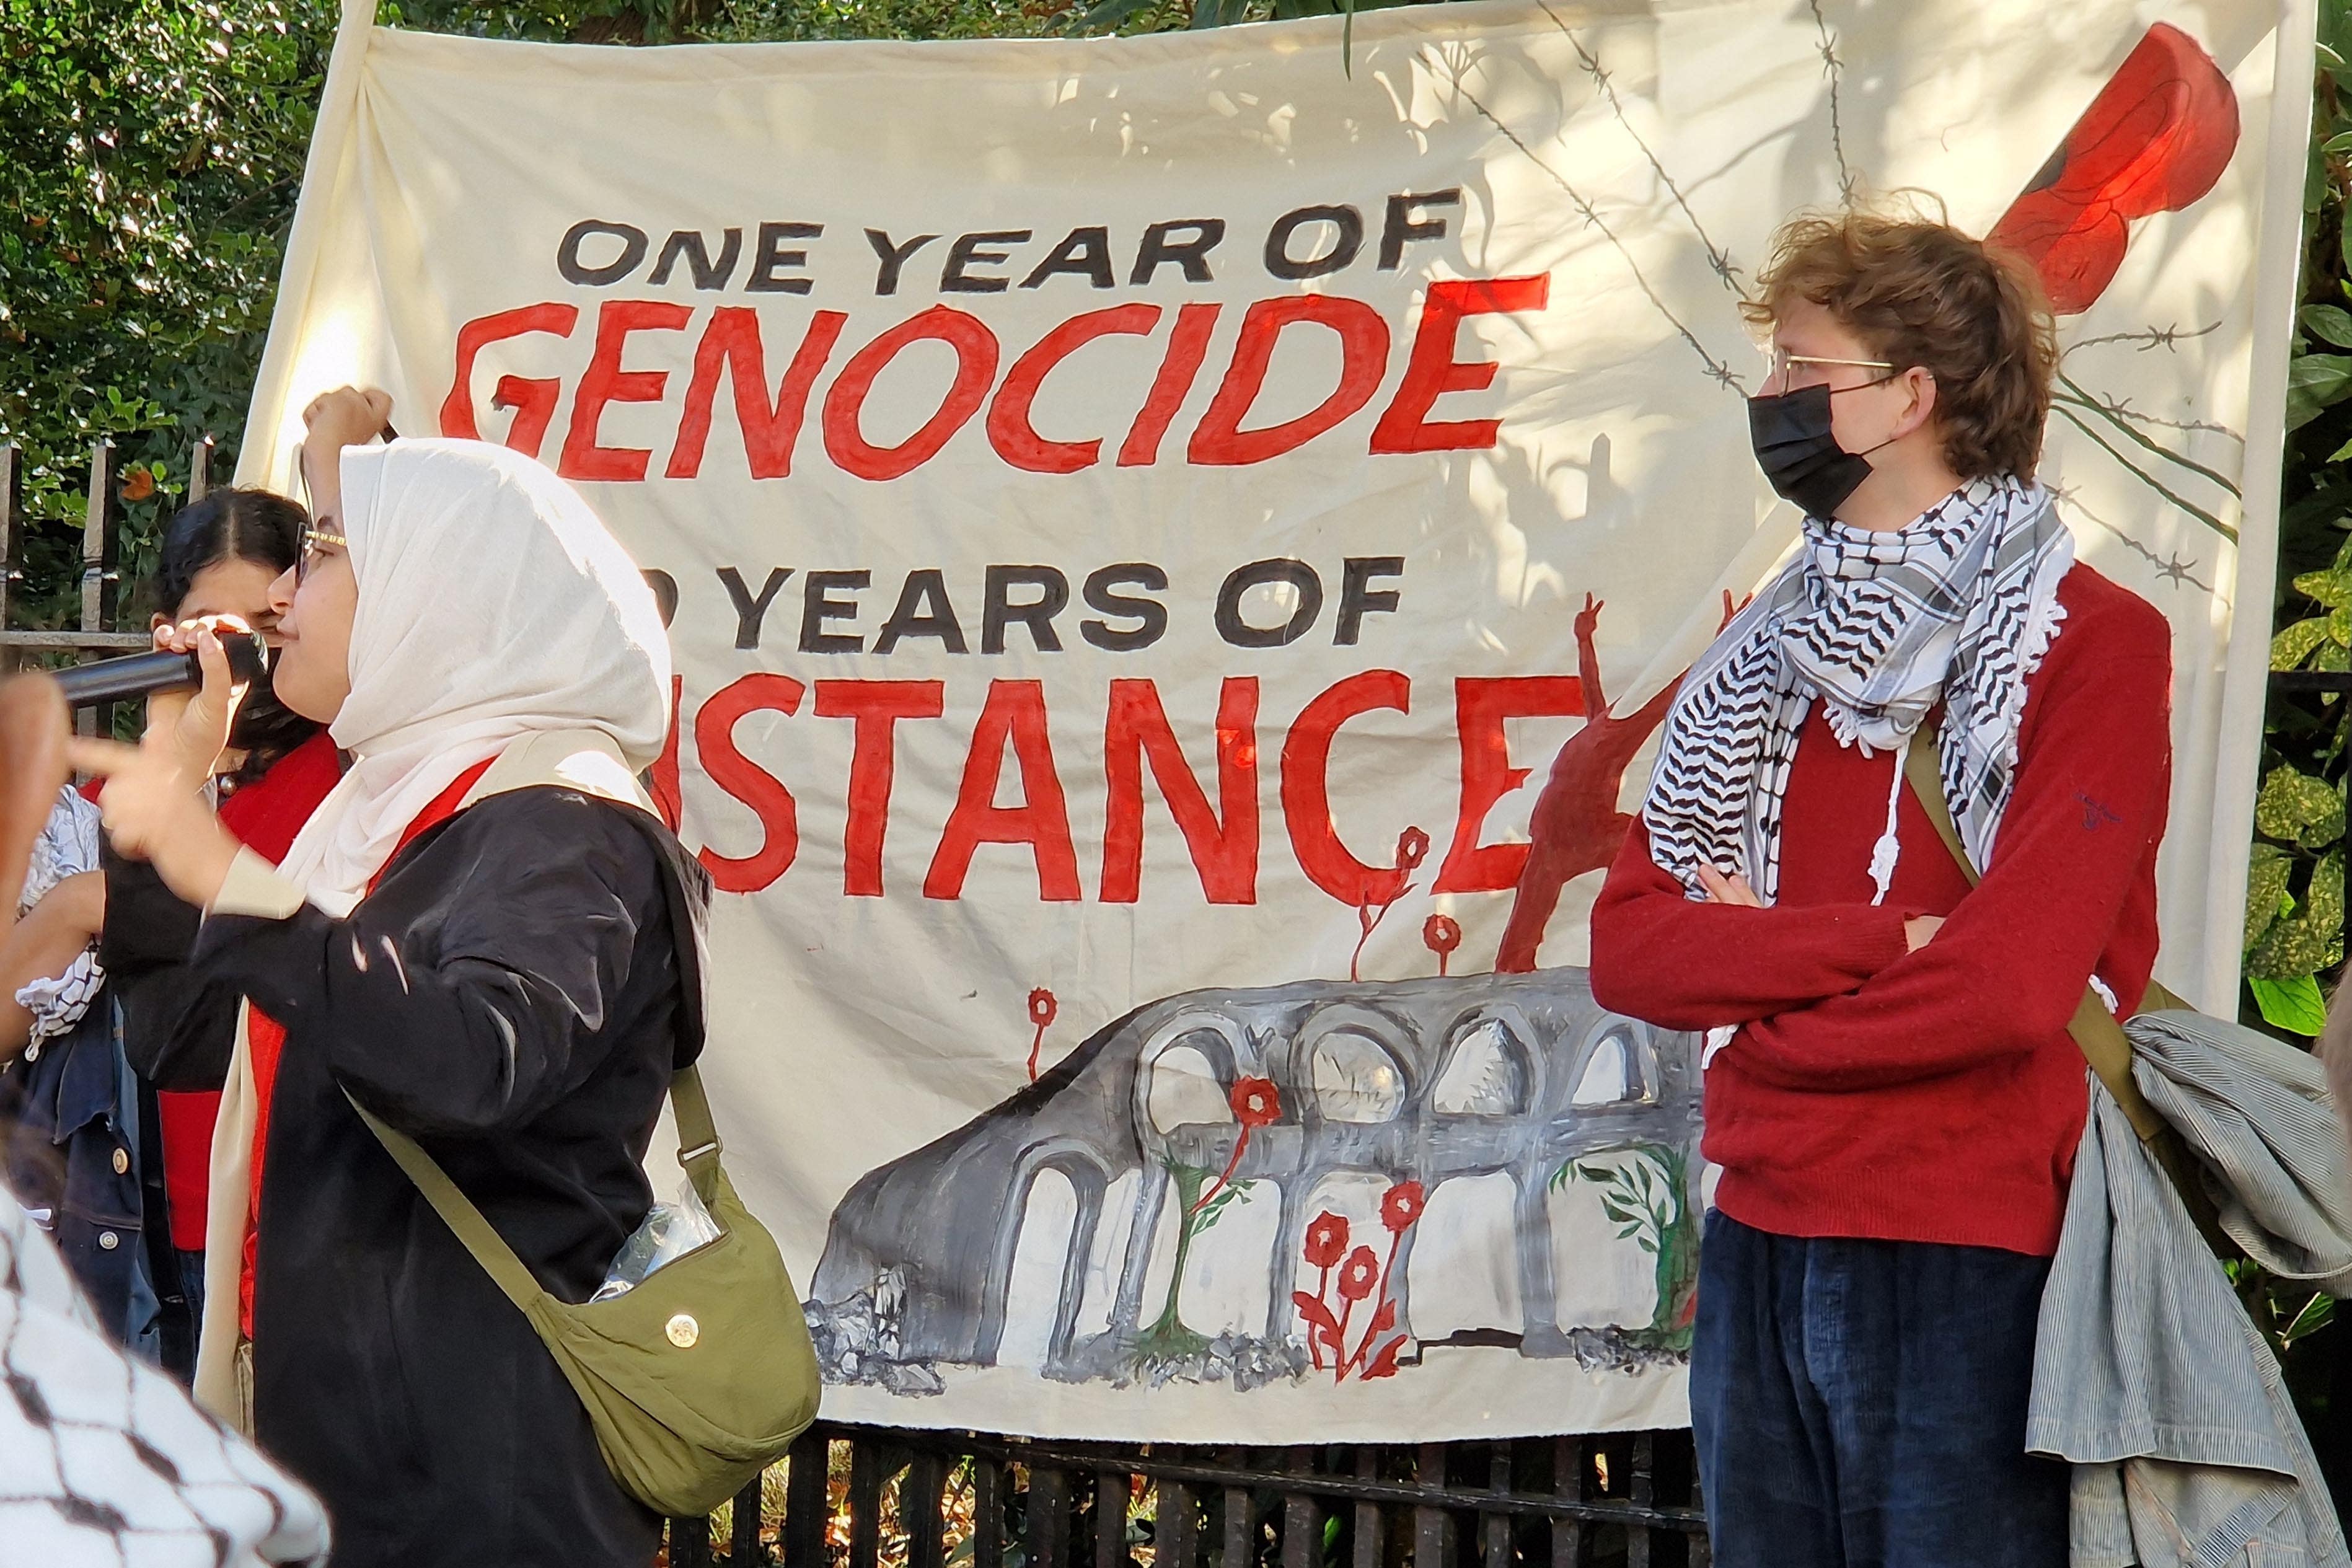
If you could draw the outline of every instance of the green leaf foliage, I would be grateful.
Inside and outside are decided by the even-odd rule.
[[[2318,47],[2313,75],[2315,110],[2304,193],[2306,229],[2291,368],[2271,658],[2273,669],[2352,672],[2352,395],[2345,386],[2346,358],[2352,346],[2352,265],[2345,220],[2352,187],[2352,2],[2317,0]],[[2344,783],[2352,703],[2335,691],[2273,690],[2265,721],[2255,842],[2251,847],[2244,931],[2246,977],[2239,1020],[2306,1047],[2320,1031],[2344,955]],[[2346,1353],[2344,1331],[2330,1327],[2330,1302],[2248,1267],[2234,1280],[2250,1316],[2279,1352],[2287,1382],[2307,1416],[2344,1432],[2340,1415],[2328,1415],[2333,1360]],[[2260,613],[2256,605],[2241,602],[2239,614]]]
[[[2287,428],[2292,431],[2310,423],[2333,405],[2352,395],[2352,356],[2307,353],[2294,359],[2290,364],[2287,408]]]
[[[2290,1345],[2332,1322],[2336,1304],[2335,1298],[2315,1291],[2280,1331],[2283,1345]]]
[[[2340,849],[2324,857],[2312,869],[2305,896],[2293,912],[2273,921],[2247,953],[2245,967],[2250,977],[2273,982],[2309,977],[2335,963],[2343,934],[2345,864]]]
[[[2263,782],[2255,807],[2255,830],[2265,837],[2311,848],[2318,848],[2343,836],[2345,802],[2342,787],[2304,773],[2288,764],[2274,768]]]
[[[2315,617],[2290,625],[2273,638],[2269,667],[2275,671],[2298,668],[2307,658],[2333,635],[2333,627],[2328,617]]]
[[[2285,981],[2254,978],[2249,982],[2265,1020],[2278,1027],[2300,1036],[2315,1037],[2326,1025],[2326,1004],[2315,979],[2308,973]]]
[[[161,476],[152,495],[124,506],[133,574],[149,563],[144,546],[185,484],[188,449],[207,431],[221,437],[220,462],[233,461],[305,154],[335,10],[330,0],[249,0],[198,5],[184,0],[0,0],[0,436],[23,448],[26,623],[65,625],[77,600],[73,577],[93,438],[112,436],[123,460]]]
[[[2293,906],[2287,889],[2294,868],[2294,857],[2276,846],[2256,842],[2250,863],[2243,948],[2251,952],[2265,932]]]
[[[2352,313],[2338,306],[2319,304],[2305,306],[2298,313],[2298,320],[2305,331],[2315,337],[2336,347],[2352,349]]]

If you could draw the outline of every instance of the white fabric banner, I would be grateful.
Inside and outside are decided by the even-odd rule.
[[[332,66],[239,479],[285,485],[307,400],[346,381],[391,388],[399,429],[505,440],[576,479],[674,602],[682,722],[658,781],[718,880],[710,1079],[733,1173],[794,1267],[842,1418],[1069,1436],[1193,1440],[1420,1439],[1679,1424],[1699,1210],[1697,1043],[1599,1012],[1585,987],[1586,910],[1643,784],[1662,694],[1794,537],[1749,456],[1743,397],[1763,369],[1736,303],[1791,210],[1910,186],[2028,248],[2063,306],[2063,374],[2045,469],[2088,562],[2159,606],[2175,626],[2177,785],[2162,870],[2166,984],[2230,1010],[2258,742],[2308,105],[2309,5],[2015,0],[1639,0],[1426,6],[1338,19],[1121,40],[609,48],[513,45],[372,29],[355,0]]]

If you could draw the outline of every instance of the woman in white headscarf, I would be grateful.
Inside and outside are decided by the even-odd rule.
[[[634,788],[668,726],[669,660],[654,598],[635,567],[573,490],[538,463],[484,443],[425,439],[364,447],[389,408],[346,391],[314,405],[305,454],[315,512],[302,563],[272,588],[283,646],[273,678],[281,702],[323,722],[354,762],[274,871],[227,839],[169,753],[82,743],[81,763],[111,775],[101,803],[118,848],[149,858],[173,889],[207,911],[192,961],[250,999],[215,1149],[200,1394],[218,1409],[238,1404],[237,1353],[248,1340],[255,1434],[323,1496],[335,1520],[338,1564],[643,1564],[656,1546],[659,1521],[620,1491],[600,1458],[585,1412],[532,1330],[446,1226],[357,1116],[352,1100],[421,1142],[552,1293],[584,1301],[650,1205],[641,1162],[673,1070],[700,1046],[691,930],[706,884]],[[206,634],[207,703],[228,709],[226,664]]]

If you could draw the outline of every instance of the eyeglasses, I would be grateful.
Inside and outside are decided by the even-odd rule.
[[[316,561],[321,558],[326,549],[349,549],[349,539],[344,535],[320,527],[314,520],[306,523],[299,537],[299,549],[295,569],[298,586],[306,581]]]
[[[1899,367],[1885,362],[1792,354],[1776,345],[1759,345],[1770,367],[1766,385],[1778,387],[1784,392],[1828,384],[1836,368],[1852,368],[1874,370],[1887,373],[1876,380],[1861,383],[1852,387],[1831,387],[1832,393],[1860,389],[1891,380]]]

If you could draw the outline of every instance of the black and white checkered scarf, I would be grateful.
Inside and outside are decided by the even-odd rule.
[[[1817,698],[1840,741],[1873,752],[1900,749],[1941,699],[1940,762],[1945,791],[1971,858],[1985,865],[2012,787],[2026,687],[2063,620],[2056,587],[2074,562],[2073,541],[2043,487],[2011,479],[1972,481],[1898,533],[1877,533],[1809,517],[1800,555],[1736,617],[1688,673],[1670,710],[1643,812],[1654,860],[1698,897],[1698,867],[1742,874],[1768,902],[1777,897],[1782,803],[1801,731]],[[1882,895],[1893,864],[1890,833],[1879,878]]]

